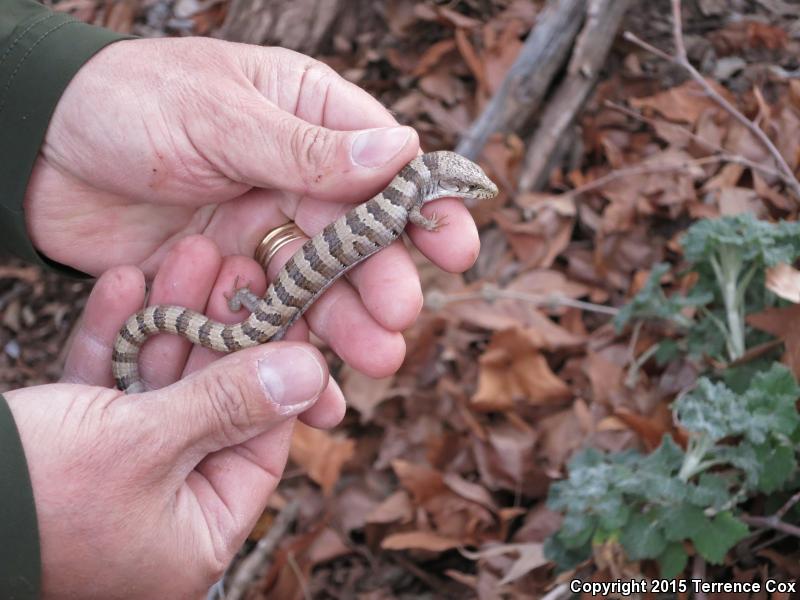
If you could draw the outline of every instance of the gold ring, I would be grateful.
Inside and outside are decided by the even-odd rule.
[[[293,241],[299,239],[303,239],[305,236],[301,229],[293,222],[289,222],[269,231],[264,237],[257,247],[254,254],[256,261],[260,263],[266,272],[270,262],[281,248]]]

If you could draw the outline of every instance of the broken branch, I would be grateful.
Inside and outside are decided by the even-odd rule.
[[[753,121],[748,118],[719,93],[697,69],[689,61],[686,53],[681,20],[681,0],[672,0],[673,26],[673,34],[675,49],[675,54],[671,55],[664,52],[647,43],[631,32],[625,32],[624,37],[641,48],[663,59],[679,66],[686,70],[692,79],[700,85],[706,95],[714,101],[752,134],[767,150],[775,162],[782,176],[781,178],[791,190],[796,199],[800,200],[800,183],[784,158],[767,134]]]

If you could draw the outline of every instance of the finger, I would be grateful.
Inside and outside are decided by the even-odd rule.
[[[266,278],[262,267],[255,261],[243,256],[230,256],[223,259],[218,278],[211,292],[206,309],[206,316],[224,323],[238,323],[250,316],[246,308],[236,312],[231,311],[227,303],[226,295],[230,295],[235,286],[240,287],[248,285],[249,289],[258,295],[263,296],[266,286]],[[333,379],[329,379],[328,385],[312,408],[300,417],[306,424],[316,427],[331,428],[341,421],[345,410],[343,394]],[[185,373],[194,372],[222,356],[222,353],[195,346],[192,350],[186,365]],[[290,330],[284,338],[288,341],[299,341],[304,342],[308,340],[308,329],[304,321],[300,319]]]
[[[370,376],[377,377],[387,376],[398,369],[405,355],[405,343],[401,333],[387,329],[370,314],[356,291],[345,278],[339,278],[315,301],[305,314],[305,319],[314,333],[324,341],[346,362],[356,369]],[[285,262],[302,244],[302,240],[297,240],[281,249],[268,264],[268,278],[273,281]]]
[[[436,231],[428,231],[411,224],[406,230],[414,245],[428,258],[443,270],[454,273],[460,273],[470,268],[477,258],[480,248],[480,242],[476,225],[471,215],[460,200],[446,198],[425,205],[422,210],[423,214],[429,218],[435,211],[438,217],[444,217],[445,225]]]
[[[345,398],[338,384],[333,377],[329,377],[327,386],[313,406],[299,416],[299,420],[312,427],[323,429],[330,429],[339,424],[343,418],[346,410]],[[305,320],[301,318],[289,330],[284,339],[288,341],[309,341],[309,331]]]
[[[357,290],[367,310],[382,326],[391,331],[401,331],[411,326],[418,316],[423,304],[423,296],[416,267],[402,242],[397,241],[374,255],[352,270],[348,277]]]
[[[145,283],[143,273],[135,267],[126,266],[113,268],[105,272],[98,280],[93,288],[73,338],[65,363],[61,381],[67,383],[77,383],[113,387],[113,379],[110,368],[113,343],[116,335],[127,319],[142,307],[145,294]]]
[[[195,235],[183,239],[176,244],[166,257],[153,282],[149,301],[149,305],[177,305],[203,313],[221,264],[221,258],[215,244],[205,236]],[[191,348],[190,342],[181,336],[162,334],[148,340],[142,348],[139,359],[140,371],[148,389],[158,389],[176,381],[181,375]]]
[[[231,547],[239,547],[246,532],[251,531],[253,525],[262,512],[270,496],[275,490],[285,467],[291,441],[291,436],[294,420],[290,419],[242,444],[221,450],[206,457],[186,479],[188,485],[192,488],[201,504],[210,512],[232,517],[232,519],[214,519],[214,523],[227,523],[226,531],[219,532],[223,539],[234,538]],[[338,415],[322,405],[325,395],[325,391],[315,405],[299,417],[311,426],[329,428],[337,424],[344,412],[344,401],[337,403],[342,411]],[[331,390],[331,383],[342,397],[338,387],[331,378],[327,391]]]
[[[402,167],[415,157],[420,146],[416,132],[408,127],[371,128],[354,131],[339,131],[312,124],[282,110],[260,96],[251,101],[218,108],[213,126],[219,130],[215,138],[220,141],[214,146],[207,146],[205,155],[224,175],[235,181],[258,187],[273,188],[326,200],[343,201],[343,189],[347,197],[344,201],[363,201],[383,188]],[[189,135],[201,143],[209,133],[204,131],[193,133]]]
[[[255,75],[252,79],[259,92],[282,109],[308,122],[339,130],[353,130],[397,125],[397,121],[383,105],[362,88],[346,80],[324,63],[297,52],[281,48],[271,48],[254,51],[249,46],[244,56]]]
[[[328,374],[324,358],[313,346],[291,342],[277,342],[246,349],[227,355],[165,388],[137,395],[135,400],[142,411],[143,418],[154,418],[170,434],[162,436],[166,465],[173,462],[181,472],[177,473],[182,480],[199,461],[210,453],[245,442],[311,407],[327,384]]]
[[[224,547],[234,549],[239,548],[263,511],[270,496],[275,490],[283,472],[288,456],[294,419],[289,419],[244,444],[224,449],[205,458],[186,478],[186,483],[193,491],[205,514],[215,515],[207,521],[218,530],[214,532],[216,538],[224,541]]]
[[[276,227],[287,222],[287,214],[280,208],[284,201],[285,194],[279,191],[254,188],[233,201],[220,204],[202,232],[216,241],[223,256],[234,255],[253,256],[258,245],[267,233]]]
[[[331,429],[339,425],[344,417],[346,410],[346,400],[342,391],[337,382],[331,377],[328,381],[328,385],[314,405],[299,416],[299,420],[305,424],[318,429]]]
[[[253,292],[259,295],[263,295],[266,288],[266,279],[262,267],[252,259],[242,256],[227,256],[222,259],[217,277],[208,296],[204,314],[211,319],[228,324],[241,322],[249,316],[249,312],[244,308],[236,312],[229,310],[228,299],[236,288],[247,286]],[[189,357],[183,372],[187,374],[202,368],[225,354],[221,352],[217,352],[198,346],[194,346]]]

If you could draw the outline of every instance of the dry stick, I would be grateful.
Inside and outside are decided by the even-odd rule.
[[[706,562],[700,554],[696,554],[693,561],[692,576],[693,580],[706,581]],[[707,597],[705,592],[701,591],[697,591],[694,595],[694,600],[706,600]]]
[[[300,502],[296,500],[292,500],[279,512],[270,529],[259,541],[251,553],[243,559],[238,568],[232,577],[228,592],[225,596],[225,600],[238,600],[243,598],[252,582],[265,573],[269,559],[296,519],[299,511]]]
[[[800,527],[781,521],[785,514],[790,510],[800,501],[800,490],[788,499],[780,509],[771,516],[767,517],[752,516],[746,515],[742,516],[742,520],[747,523],[756,527],[773,529],[793,536],[800,537]]]
[[[800,500],[800,491],[798,491],[785,502],[785,504],[773,515],[778,519],[782,519],[788,511],[796,505]]]
[[[606,59],[630,0],[591,0],[588,4],[586,21],[577,39],[565,76],[545,108],[540,121],[527,149],[518,190],[525,192],[538,188],[546,181],[548,170],[568,129],[572,126],[577,114],[594,88],[600,71]]]
[[[601,187],[616,179],[638,175],[669,172],[674,171],[682,171],[695,166],[702,166],[720,162],[724,162],[727,158],[717,155],[713,155],[688,161],[683,161],[675,164],[655,165],[640,165],[613,170],[606,174],[596,179],[574,189],[564,193],[565,196],[576,196]]]
[[[301,593],[303,594],[304,600],[312,600],[312,598],[303,574],[301,569],[295,558],[294,553],[290,551],[287,555],[287,561],[301,588]]]
[[[536,26],[528,35],[518,55],[497,91],[456,147],[456,152],[472,159],[476,159],[491,135],[497,132],[520,131],[538,109],[552,81],[567,59],[572,42],[580,27],[585,9],[585,0],[550,0],[543,11],[539,14]]]
[[[668,54],[651,45],[630,32],[624,34],[625,39],[637,45],[641,48],[663,59],[679,66],[688,72],[692,79],[698,83],[706,94],[758,139],[771,155],[783,177],[782,178],[787,184],[797,199],[800,199],[800,183],[774,143],[758,125],[744,115],[718,92],[707,80],[689,61],[686,53],[682,31],[681,10],[681,0],[672,0],[673,26],[673,34],[675,49],[675,55]]]
[[[493,286],[485,286],[481,291],[447,294],[437,290],[433,290],[426,295],[426,304],[433,310],[439,310],[449,303],[477,300],[483,300],[489,302],[499,299],[514,300],[527,302],[539,307],[555,307],[564,306],[614,316],[620,311],[615,308],[586,302],[559,295],[549,295],[545,296],[497,288]]]
[[[800,527],[782,521],[774,516],[767,517],[763,517],[744,515],[740,515],[741,520],[750,525],[765,529],[773,529],[795,537],[800,537]]]
[[[643,115],[622,105],[606,100],[604,105],[641,122],[650,125],[654,128],[658,126],[667,127],[691,139],[697,143],[717,153],[722,161],[736,163],[753,170],[759,171],[766,175],[779,179],[788,185],[791,180],[787,179],[784,174],[770,167],[751,160],[743,156],[731,153],[719,145],[703,138],[685,127],[666,121],[658,121]]]
[[[541,600],[566,600],[572,597],[573,594],[569,588],[567,583],[563,583],[558,585],[541,597]]]

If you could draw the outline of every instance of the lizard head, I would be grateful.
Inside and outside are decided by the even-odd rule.
[[[438,166],[437,172],[432,179],[434,183],[432,193],[427,196],[426,201],[444,197],[456,197],[474,200],[490,199],[498,195],[498,189],[494,182],[485,174],[481,167],[472,161],[456,153],[447,151],[440,151],[431,153]]]

